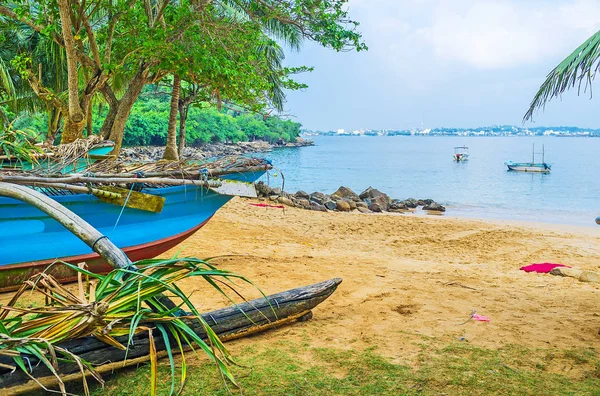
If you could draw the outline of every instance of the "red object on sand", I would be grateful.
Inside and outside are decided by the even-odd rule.
[[[526,266],[521,267],[520,269],[527,272],[548,273],[553,269],[557,267],[564,267],[571,268],[570,266],[562,265],[564,264],[544,263],[539,263],[537,264],[533,264]]]
[[[286,208],[282,205],[273,205],[258,203],[249,203],[250,205],[259,207],[274,208],[283,209]]]

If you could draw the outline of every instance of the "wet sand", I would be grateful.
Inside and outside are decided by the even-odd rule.
[[[411,363],[420,348],[414,343],[426,339],[449,343],[461,340],[487,349],[515,344],[529,348],[584,348],[596,346],[600,341],[600,284],[584,283],[575,279],[523,272],[520,266],[541,262],[563,263],[584,270],[600,271],[600,229],[556,226],[544,224],[526,224],[406,215],[315,212],[292,208],[280,209],[254,207],[246,200],[236,198],[218,212],[208,224],[193,236],[161,257],[170,257],[174,255],[199,257],[226,256],[215,261],[220,267],[245,275],[268,294],[337,277],[344,278],[339,290],[315,310],[313,319],[229,344],[233,352],[250,343],[266,346],[275,340],[308,342],[311,346],[360,349],[376,346],[378,351],[398,362]],[[227,305],[227,301],[198,281],[186,280],[181,285],[202,312]],[[490,323],[467,321],[473,310],[492,319]],[[240,286],[246,298],[258,297],[256,290]]]

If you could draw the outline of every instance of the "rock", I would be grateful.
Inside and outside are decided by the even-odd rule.
[[[387,210],[396,212],[406,210],[409,208],[406,205],[396,200],[393,200],[391,204],[389,206]]]
[[[348,212],[351,210],[350,205],[347,201],[343,200],[340,200],[336,202],[336,204],[337,210],[341,211]]]
[[[591,271],[583,271],[579,277],[579,281],[583,282],[587,282],[600,283],[600,273]]]
[[[327,212],[327,210],[325,206],[313,201],[311,203],[311,209],[315,211],[318,211]]]
[[[331,195],[335,195],[349,200],[357,201],[361,201],[358,195],[352,190],[346,187],[342,186],[341,186]]]
[[[329,200],[329,198],[326,194],[319,192],[312,192],[314,193],[310,194],[310,200],[319,204],[322,205],[328,200]]]
[[[275,195],[279,196],[283,193],[282,192],[281,188],[276,187],[276,188],[271,189],[271,193],[270,191],[269,195]]]
[[[332,194],[330,197],[331,200],[336,201],[343,199],[342,197],[336,194]]]
[[[356,208],[358,209],[357,210],[362,213],[373,213],[369,209],[365,207],[360,206]]]
[[[432,203],[424,207],[423,206],[423,210],[434,211],[445,212],[446,210],[447,209],[443,206],[435,202]]]
[[[357,209],[363,207],[361,208],[368,209],[368,204],[364,202],[360,201],[362,202],[356,202]]]
[[[430,205],[435,202],[434,201],[433,199],[422,199],[424,200],[419,200],[422,201],[425,205],[422,206]]]
[[[427,204],[422,200],[418,200],[417,203],[418,206],[426,206]]]
[[[295,206],[294,202],[290,199],[286,197],[279,197],[278,200],[278,202],[284,205],[293,207]]]
[[[359,198],[364,201],[366,199],[372,199],[381,196],[387,196],[386,194],[379,191],[380,190],[375,189],[370,186],[364,191],[359,195]]]
[[[353,210],[357,209],[357,203],[355,201],[351,200],[345,200],[349,205],[351,210]]]
[[[554,275],[559,276],[571,277],[579,279],[583,271],[578,269],[565,267],[556,267],[550,271],[550,274]]]
[[[269,198],[272,201],[277,201],[279,199],[279,195],[270,195]]]
[[[255,184],[255,186],[257,193],[258,196],[266,197],[270,195],[271,189],[270,187],[263,182],[261,181],[259,181],[259,182]]]
[[[301,198],[296,200],[296,205],[305,209],[311,209],[311,205],[309,200]]]
[[[298,190],[295,195],[297,198],[301,198],[309,200],[310,199],[310,195],[304,191],[300,190]]]
[[[410,198],[405,200],[400,202],[400,203],[404,204],[407,208],[417,208],[418,204],[418,202],[417,200],[413,198]]]
[[[375,202],[371,202],[368,209],[373,212],[382,212],[385,210],[379,203]]]
[[[331,200],[324,202],[324,206],[329,210],[335,210],[337,207],[337,205],[335,201]]]
[[[376,205],[382,211],[387,211],[389,207],[390,202],[388,196],[384,194],[380,195],[370,199],[369,209],[373,211],[377,211],[370,206]]]

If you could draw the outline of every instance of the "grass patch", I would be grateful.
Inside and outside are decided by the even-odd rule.
[[[418,365],[413,367],[403,364],[396,364],[373,348],[361,351],[308,347],[300,343],[287,343],[279,342],[267,349],[255,346],[247,347],[237,358],[240,367],[234,367],[233,372],[241,385],[245,395],[348,395],[477,394],[513,394],[600,395],[600,358],[597,352],[590,350],[571,350],[565,351],[528,349],[517,346],[510,346],[495,350],[480,348],[463,343],[435,346],[423,344]],[[106,389],[95,388],[94,395],[116,395],[149,394],[150,369],[146,366],[142,366],[135,370],[129,370],[107,379]],[[196,360],[196,365],[188,368],[188,379],[184,394],[189,395],[209,394],[214,395],[227,395],[214,366],[206,362]],[[159,373],[159,394],[167,395],[170,388],[169,369],[164,364]],[[567,372],[562,372],[566,366],[572,368]]]

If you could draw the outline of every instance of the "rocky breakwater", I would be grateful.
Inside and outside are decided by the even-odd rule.
[[[272,144],[264,141],[242,142],[228,144],[224,143],[213,143],[200,146],[188,146],[184,148],[182,157],[186,159],[195,160],[201,160],[218,157],[226,156],[268,152],[275,148],[288,148],[310,146],[314,145],[313,140],[307,140],[299,137],[295,142],[291,142],[287,143],[283,141]],[[122,148],[119,158],[123,160],[144,161],[156,161],[161,160],[165,149],[165,146],[134,146]]]
[[[259,197],[268,199],[287,206],[319,211],[334,211],[345,212],[358,211],[362,213],[372,213],[393,212],[400,213],[413,212],[420,207],[425,211],[433,213],[440,213],[445,212],[446,208],[431,199],[418,200],[413,198],[402,200],[392,199],[386,194],[374,188],[370,187],[358,195],[349,188],[342,186],[330,195],[320,192],[314,192],[310,194],[301,190],[293,194],[288,193],[278,188],[272,188],[262,182],[256,184]]]

